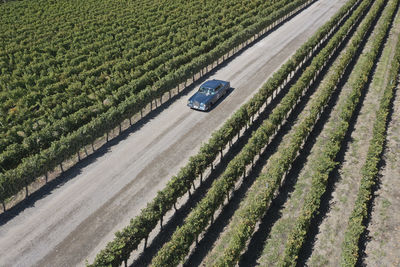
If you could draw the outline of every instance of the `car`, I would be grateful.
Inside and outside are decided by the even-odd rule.
[[[220,98],[227,93],[230,88],[230,82],[226,81],[219,80],[213,79],[214,80],[209,80],[203,83],[195,94],[189,98],[187,105],[188,106],[193,109],[204,111],[209,110]]]

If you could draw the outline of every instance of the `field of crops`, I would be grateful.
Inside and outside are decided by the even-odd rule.
[[[263,87],[224,124],[200,150],[199,154],[191,158],[189,164],[179,172],[147,207],[97,255],[94,265],[118,265],[127,260],[141,242],[145,242],[145,249],[139,258],[139,264],[151,264],[155,266],[187,265],[226,266],[240,265],[291,266],[307,264],[315,266],[353,266],[364,259],[363,250],[365,243],[365,226],[371,213],[371,197],[376,187],[388,123],[392,116],[390,109],[396,92],[400,67],[400,40],[398,34],[400,25],[398,0],[349,0],[341,10],[310,39],[265,83]],[[156,244],[157,252],[145,252],[149,234],[163,218],[181,196],[196,189],[195,183],[202,187],[202,174],[243,130],[251,136],[234,158],[227,163],[221,175],[211,183],[200,200],[177,228],[169,233],[164,244]],[[347,200],[337,200],[341,205],[329,201],[338,195],[343,185],[347,185]],[[263,114],[276,96],[280,97],[279,103],[267,114]],[[356,137],[363,149],[347,149],[355,145]],[[335,237],[326,237],[332,228],[336,228]],[[164,235],[162,229],[158,235]],[[358,163],[349,162],[356,159]],[[336,220],[331,219],[333,213]]]
[[[256,266],[353,266],[366,264],[373,266],[396,266],[400,264],[398,256],[399,215],[392,217],[387,213],[399,207],[399,194],[395,192],[399,177],[400,147],[399,119],[396,112],[400,110],[400,0],[347,0],[340,10],[295,52],[264,84],[250,99],[230,116],[211,136],[146,207],[99,252],[90,266],[117,266],[131,264],[135,266]],[[211,1],[160,1],[156,0],[118,1],[17,1],[0,5],[0,98],[1,106],[0,129],[0,201],[5,202],[40,176],[48,173],[57,166],[114,129],[175,88],[195,81],[195,76],[218,64],[249,40],[254,40],[296,12],[317,1],[302,0],[250,1],[239,0]],[[183,198],[191,209],[176,223],[173,214],[179,214]],[[220,174],[212,177],[216,167]],[[223,160],[229,152],[232,158]]]
[[[84,146],[92,143],[109,132],[156,100],[180,84],[193,81],[197,73],[203,74],[203,70],[218,63],[221,58],[232,55],[236,47],[274,26],[309,0],[286,1],[234,1],[201,3],[197,1],[104,1],[100,4],[94,1],[82,2],[61,1],[55,2],[43,1],[10,3],[0,6],[1,15],[0,86],[1,115],[0,122],[0,198],[3,202],[34,181],[38,176],[45,175],[59,164],[77,154]]]

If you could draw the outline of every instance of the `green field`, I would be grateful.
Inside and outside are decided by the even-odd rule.
[[[400,46],[400,0],[347,0],[337,12],[315,33],[239,108],[224,122],[186,163],[142,210],[99,251],[90,266],[120,266],[133,260],[133,265],[170,266],[340,266],[358,266],[370,261],[390,265],[395,263],[395,248],[378,248],[384,234],[398,235],[395,220],[387,212],[397,205],[398,189],[390,186],[398,171],[399,145],[398,120],[392,110],[399,110]],[[195,81],[195,75],[201,76],[205,67],[217,65],[239,47],[245,49],[248,41],[254,41],[268,30],[279,28],[281,22],[319,0],[287,0],[255,1],[237,0],[209,1],[157,0],[39,1],[16,1],[0,4],[0,200],[3,204],[42,175],[46,174],[84,148],[108,133],[181,84]],[[382,182],[386,191],[375,197]],[[387,223],[376,230],[382,218],[387,218]]]
[[[235,47],[250,38],[305,1],[241,1],[220,2],[176,1],[71,1],[57,1],[12,2],[0,6],[1,15],[0,20],[0,99],[1,103],[0,132],[0,197],[3,201],[17,192],[37,177],[46,173],[75,154],[81,149],[145,108],[148,103],[191,78],[206,66],[212,64]]]

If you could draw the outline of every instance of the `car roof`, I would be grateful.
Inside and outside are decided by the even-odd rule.
[[[211,89],[215,89],[219,84],[220,86],[221,82],[220,80],[209,80],[205,82],[200,86],[203,87],[209,88]]]

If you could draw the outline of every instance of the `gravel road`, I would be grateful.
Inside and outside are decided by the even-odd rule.
[[[187,101],[197,88],[181,96],[164,110],[150,119],[136,131],[133,131],[105,150],[99,150],[90,164],[80,164],[84,167],[75,167],[64,183],[36,201],[8,221],[1,217],[0,236],[0,266],[82,266],[87,258],[91,263],[96,254],[109,241],[113,238],[114,232],[122,228],[129,223],[130,218],[136,216],[177,171],[186,164],[189,156],[196,154],[201,144],[207,141],[213,130],[218,128],[236,109],[254,94],[257,90],[275,70],[346,2],[345,0],[320,0],[265,37],[231,60],[224,66],[213,72],[209,78],[229,80],[233,89],[229,95],[212,110],[206,113],[192,110],[185,106]]]

